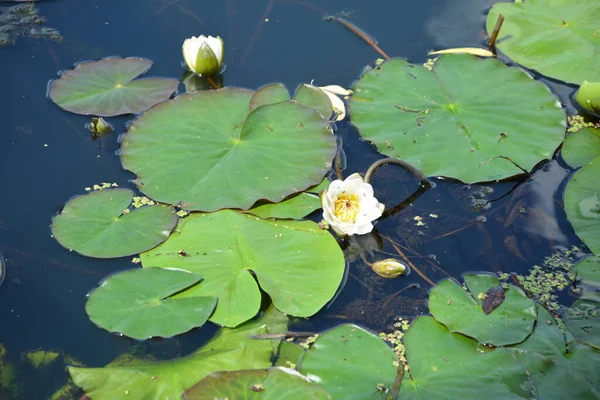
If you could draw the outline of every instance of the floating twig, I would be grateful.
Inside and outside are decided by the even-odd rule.
[[[270,0],[255,28],[255,29],[250,39],[245,51],[242,56],[240,60],[240,65],[244,66],[244,61],[253,48],[256,41],[259,35],[263,25],[265,21],[268,17],[273,7],[275,0]]]
[[[373,36],[367,33],[363,30],[359,28],[351,22],[343,18],[337,16],[331,15],[327,15],[325,19],[335,21],[343,25],[350,30],[359,37],[372,47],[386,60],[390,60],[390,57],[378,46],[377,42]]]
[[[287,332],[283,333],[269,333],[265,334],[253,335],[248,336],[249,339],[267,340],[282,339],[289,338],[304,337],[308,337],[313,336],[317,334],[317,332]]]
[[[484,165],[498,158],[504,159],[510,162],[523,172],[525,174],[530,177],[530,173],[519,165],[514,161],[508,157],[506,156],[499,155],[492,158],[491,159],[480,163],[479,166]]]
[[[504,16],[501,14],[499,14],[498,18],[495,25],[494,29],[490,37],[488,44],[488,48],[491,52],[495,53],[496,52],[495,47],[496,41],[500,30],[504,20]]]
[[[430,279],[414,265],[396,244],[392,239],[384,235],[381,235],[381,237],[387,240],[392,246],[399,256],[401,256],[404,260],[411,268],[413,270],[423,279],[432,286],[435,286],[435,283]]]

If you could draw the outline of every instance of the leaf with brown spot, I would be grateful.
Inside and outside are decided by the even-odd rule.
[[[484,299],[482,302],[482,306],[483,312],[487,315],[494,311],[498,307],[504,302],[505,296],[505,292],[503,286],[496,286],[498,287],[493,287],[488,290]]]

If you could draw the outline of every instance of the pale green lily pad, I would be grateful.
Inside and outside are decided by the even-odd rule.
[[[331,399],[330,395],[321,387],[311,382],[296,371],[288,368],[273,367],[269,370],[252,370],[221,372],[212,373],[184,393],[183,399],[192,400],[233,399],[294,400],[325,399]]]
[[[299,371],[313,381],[323,386],[333,398],[349,400],[380,399],[382,394],[378,390],[378,385],[391,389],[395,380],[397,369],[395,362],[399,361],[392,349],[381,339],[376,335],[358,326],[350,324],[344,324],[320,334],[314,344],[306,353],[300,364]]]
[[[172,208],[161,205],[146,206],[130,211],[128,208],[133,198],[133,191],[126,189],[106,189],[75,197],[67,203],[61,213],[54,218],[51,227],[53,236],[64,247],[90,257],[105,258],[111,258],[127,256],[140,253],[156,246],[168,238],[178,219]]]
[[[465,281],[471,293],[466,292],[454,279],[445,279],[431,290],[429,301],[430,312],[435,319],[445,325],[452,332],[460,333],[474,338],[481,343],[497,346],[507,345],[522,342],[532,331],[536,316],[535,303],[524,294],[522,290],[512,285],[505,289],[505,299],[501,305],[493,311],[486,315],[482,310],[481,304],[483,296],[489,288],[496,287],[501,284],[499,279],[491,275],[480,275],[466,274]]]
[[[121,152],[123,166],[138,175],[137,187],[152,199],[171,204],[183,203],[188,210],[212,211],[225,208],[247,209],[260,199],[277,203],[292,194],[318,184],[329,169],[336,150],[336,144],[328,122],[315,111],[290,100],[260,107],[248,114],[249,102],[254,92],[241,89],[226,88],[218,90],[197,92],[182,95],[154,107],[133,122],[123,140]]]
[[[231,371],[247,369],[262,369],[270,367],[272,357],[277,348],[279,341],[248,339],[248,336],[272,333],[282,333],[287,331],[287,317],[271,308],[262,317],[234,329],[224,328],[207,344],[187,356],[166,361],[150,362],[134,362],[129,365],[115,366],[100,368],[83,368],[69,367],[68,369],[74,382],[85,391],[86,395],[93,399],[179,399],[185,391],[209,374],[218,371]]]
[[[557,105],[557,100],[543,84],[534,80],[519,68],[508,67],[499,60],[490,58],[485,59],[463,54],[441,55],[431,72],[420,65],[414,65],[400,59],[393,59],[364,74],[356,84],[350,101],[351,119],[359,130],[362,137],[374,143],[381,153],[405,160],[428,176],[446,176],[470,183],[474,182],[500,180],[523,172],[508,159],[495,157],[507,157],[528,172],[543,159],[550,159],[564,138],[566,115]]]
[[[305,348],[293,342],[282,341],[279,348],[278,356],[277,360],[274,365],[277,366],[291,368],[295,369],[300,363],[305,354]]]
[[[574,230],[577,235],[591,250],[596,255],[600,255],[600,178],[600,156],[590,161],[574,174],[568,183],[566,187],[564,198],[564,205],[567,216],[572,225]]]
[[[573,168],[577,168],[581,167],[600,155],[600,129],[596,128],[584,128],[566,137],[562,147],[561,155],[567,164]]]
[[[313,221],[272,221],[229,210],[206,214],[194,214],[182,220],[169,240],[155,249],[141,254],[142,266],[147,267],[178,268],[197,273],[205,279],[201,284],[176,296],[180,297],[199,296],[216,296],[220,300],[211,321],[226,326],[233,327],[253,317],[258,311],[261,301],[260,288],[270,295],[275,306],[286,314],[303,317],[311,316],[320,310],[335,294],[342,280],[345,268],[343,254],[336,241],[327,231],[321,229]]]
[[[564,310],[563,315],[566,325],[574,338],[581,341],[595,346],[600,350],[600,303],[595,301],[583,300],[576,300],[568,309]]]
[[[166,100],[176,91],[179,83],[177,79],[167,78],[154,78],[134,79],[146,72],[152,65],[152,61],[142,58],[131,57],[127,58],[112,57],[100,60],[78,63],[74,69],[64,72],[58,79],[51,83],[48,94],[51,99],[62,108],[74,113],[87,115],[91,114],[105,117],[126,114],[136,114],[146,110],[153,106]]]
[[[198,284],[203,279],[196,274],[180,270],[157,268],[146,268],[125,271],[112,275],[101,282],[99,286],[91,292],[86,304],[86,311],[92,321],[98,326],[111,332],[142,340],[154,337],[171,337],[201,326],[208,320],[217,303],[217,298],[205,296],[182,298],[172,298],[174,294]]]
[[[474,340],[459,334],[452,334],[441,324],[430,317],[422,316],[412,322],[404,338],[407,359],[411,372],[404,375],[401,387],[399,399],[434,399],[438,400],[475,399],[497,400],[531,398],[531,392],[525,384],[529,380],[524,369],[513,356],[510,351],[502,348],[493,349],[480,345]]]
[[[283,101],[290,100],[290,95],[287,88],[283,84],[279,83],[275,83],[264,86],[256,91],[253,95],[250,101],[249,111],[252,112],[257,108],[262,105],[278,103]]]
[[[598,22],[600,18],[600,2],[593,0],[527,0],[507,3],[501,2],[494,5],[488,15],[486,24],[488,33],[492,33],[499,14],[505,17],[497,42],[497,47],[510,58],[528,68],[534,69],[544,75],[567,82],[581,84],[584,80],[593,81],[600,81],[600,35],[598,31]]]
[[[568,353],[564,336],[553,317],[542,307],[538,306],[538,319],[533,333],[522,343],[512,347],[517,350],[513,354],[527,370],[533,382],[531,386],[535,391],[536,398],[543,399],[554,399],[559,400],[568,398],[579,399],[600,399],[600,393],[593,380],[598,380],[594,371],[600,360],[600,353],[586,346],[571,343]]]
[[[294,95],[294,100],[295,100],[318,111],[324,118],[329,119],[333,113],[333,109],[329,97],[319,88],[311,85],[301,84],[297,89]]]

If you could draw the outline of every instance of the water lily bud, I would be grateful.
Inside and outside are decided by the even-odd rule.
[[[579,105],[589,111],[597,115],[600,114],[600,82],[592,82],[584,81],[575,95],[575,98]]]
[[[392,258],[379,261],[372,264],[372,270],[377,274],[385,278],[395,278],[402,275],[406,274],[406,266],[398,261]]]
[[[217,73],[220,69],[223,63],[224,51],[224,46],[223,41],[220,37],[216,37],[200,35],[199,37],[192,37],[185,40],[182,47],[184,59],[189,69],[197,74],[204,76],[211,76]]]
[[[344,181],[338,180],[332,181],[329,187],[322,195],[323,218],[339,235],[350,236],[356,234],[360,235],[368,233],[373,230],[373,226],[372,222],[381,216],[384,209],[384,205],[378,202],[374,195],[372,186],[364,181],[360,174],[356,173],[346,178]]]

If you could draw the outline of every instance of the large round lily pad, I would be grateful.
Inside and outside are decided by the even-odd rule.
[[[405,160],[429,176],[442,176],[455,178],[464,182],[474,182],[498,180],[523,173],[513,162],[528,171],[541,161],[551,157],[564,138],[566,116],[551,93],[543,84],[532,79],[521,69],[507,66],[497,59],[483,59],[463,54],[449,54],[440,57],[431,71],[419,65],[410,64],[400,59],[391,60],[364,74],[354,86],[354,93],[350,101],[351,120],[358,128],[362,137],[374,143],[382,153]]]
[[[261,106],[248,114],[252,91],[232,88],[197,92],[183,95],[154,107],[132,123],[122,142],[122,166],[138,175],[137,185],[139,189],[155,200],[172,204],[184,203],[187,210],[212,211],[225,208],[249,209],[259,198],[277,202],[292,194],[318,184],[329,169],[336,150],[335,140],[328,122],[314,110],[293,101],[288,101]]]
[[[251,318],[258,312],[261,302],[259,286],[270,295],[275,306],[286,314],[305,317],[315,314],[334,296],[342,280],[345,268],[345,263],[342,251],[334,238],[312,221],[271,221],[229,210],[206,214],[194,214],[182,220],[174,234],[163,245],[141,255],[143,267],[179,268],[197,273],[205,279],[201,284],[176,296],[216,296],[219,300],[211,321],[227,326],[235,326]]]
[[[199,283],[203,279],[196,274],[185,271],[159,268],[147,268],[124,271],[110,276],[101,282],[100,286],[91,292],[86,305],[86,310],[91,320],[99,326],[111,332],[118,333],[140,340],[156,337],[169,337],[188,331],[193,328],[201,326],[207,321],[217,302],[215,297],[203,297],[171,298],[172,295]]]
[[[511,285],[504,291],[505,297],[502,303],[489,314],[485,314],[482,309],[482,302],[488,289],[500,286],[500,280],[491,275],[465,275],[465,281],[471,293],[466,292],[454,279],[445,279],[431,290],[429,301],[430,312],[435,319],[445,325],[452,332],[460,333],[474,338],[481,343],[499,346],[522,342],[532,331],[536,316],[535,303],[525,295],[521,289]]]
[[[221,328],[216,336],[202,347],[187,356],[173,359],[154,362],[142,361],[136,358],[123,360],[119,363],[100,368],[67,367],[73,382],[84,390],[88,397],[95,399],[180,399],[184,392],[210,373],[218,371],[229,371],[249,369],[263,369],[272,366],[271,360],[279,342],[278,340],[257,340],[248,338],[248,336],[287,332],[287,317],[270,307],[261,317],[235,329]]]
[[[288,368],[274,367],[269,370],[251,370],[216,372],[209,375],[184,393],[183,399],[190,400],[235,399],[290,400],[333,399],[322,387],[311,382],[296,371]]]
[[[133,57],[126,58],[112,57],[100,60],[80,63],[72,70],[65,71],[58,79],[51,83],[48,95],[54,102],[67,111],[79,114],[105,116],[112,116],[124,114],[136,114],[168,99],[176,90],[179,83],[177,79],[167,78],[148,78],[133,80],[145,72],[153,65],[151,60]]]
[[[510,58],[528,68],[534,69],[547,76],[571,83],[581,84],[584,80],[593,81],[600,81],[600,35],[598,31],[598,22],[600,18],[600,3],[596,0],[525,0],[527,1],[501,2],[494,5],[488,15],[486,24],[488,33],[492,32],[499,14],[505,17],[497,42],[497,47]]]
[[[459,334],[452,334],[441,324],[430,317],[418,317],[411,325],[404,338],[408,363],[410,367],[410,374],[405,374],[401,386],[399,399],[437,399],[441,400],[472,399],[502,400],[513,399],[533,398],[528,383],[529,378],[524,369],[508,349],[500,348],[492,350],[479,344],[474,340]]]
[[[382,398],[382,390],[391,390],[397,374],[397,368],[395,364],[399,359],[393,351],[382,339],[358,326],[349,324],[345,324],[325,332],[320,335],[310,350],[308,350],[300,365],[300,371],[312,380],[323,386],[334,399],[357,400]]]
[[[600,156],[592,160],[575,173],[567,185],[564,197],[564,205],[567,216],[573,227],[577,235],[592,251],[596,255],[600,255],[600,178]]]
[[[172,208],[161,205],[145,206],[131,211],[127,208],[131,203],[133,196],[133,191],[126,189],[106,189],[75,197],[67,203],[61,213],[54,218],[51,227],[53,235],[62,246],[86,256],[101,258],[110,258],[121,257],[136,254],[152,248],[156,246],[168,238],[178,219]]]

